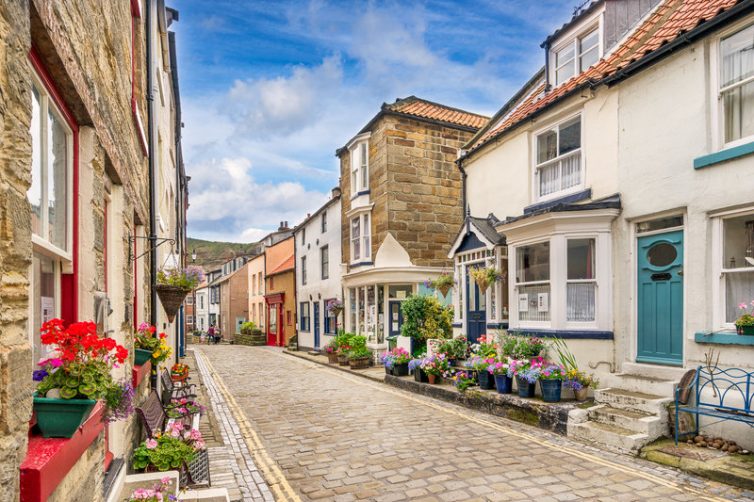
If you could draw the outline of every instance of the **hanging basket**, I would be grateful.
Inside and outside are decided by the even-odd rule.
[[[477,277],[476,276],[475,281],[479,289],[481,294],[485,294],[489,286],[489,282],[487,278],[485,277]]]
[[[177,286],[162,285],[158,284],[155,289],[165,312],[167,314],[169,322],[173,322],[176,314],[190,290]]]

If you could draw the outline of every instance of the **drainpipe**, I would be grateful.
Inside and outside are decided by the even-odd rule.
[[[550,45],[549,41],[544,43],[545,55],[545,92],[549,92],[551,89],[549,69],[549,62],[550,58],[549,55]]]
[[[153,66],[154,62],[153,51],[154,51],[153,36],[154,27],[153,0],[145,0],[146,14],[146,57],[147,79],[147,106],[148,163],[149,197],[149,220],[150,232],[149,236],[150,256],[150,324],[157,326],[157,298],[156,293],[157,271],[157,252],[156,248],[157,236],[156,229],[157,225],[156,210],[156,188],[155,155],[154,149],[155,145],[154,137],[156,130],[155,123],[155,107],[153,90],[154,80],[153,76],[154,70]],[[157,377],[155,372],[151,376],[151,387],[156,390],[157,384]]]
[[[466,218],[467,212],[467,174],[462,164],[463,160],[463,157],[459,157],[456,161],[456,165],[461,173],[462,179],[462,220]]]

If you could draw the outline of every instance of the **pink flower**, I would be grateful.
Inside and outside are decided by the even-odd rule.
[[[168,476],[164,476],[166,477],[161,478],[161,483],[164,484],[168,484],[171,482],[172,478]]]
[[[146,440],[145,445],[147,449],[154,449],[158,446],[158,442],[154,439],[150,438]]]
[[[747,304],[746,303],[742,303],[738,305],[739,309],[745,309],[747,308]]]

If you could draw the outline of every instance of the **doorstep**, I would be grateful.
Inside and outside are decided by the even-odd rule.
[[[473,387],[461,393],[454,386],[446,384],[436,385],[416,382],[413,376],[405,377],[397,377],[390,375],[385,375],[385,383],[407,391],[446,401],[469,408],[534,426],[563,435],[567,435],[567,424],[570,411],[594,405],[590,400],[583,402],[572,400],[565,400],[558,403],[547,403],[537,398],[521,398],[516,394],[500,394],[493,390],[482,390]],[[567,395],[570,391],[564,391]]]
[[[725,454],[715,449],[699,447],[681,443],[676,447],[673,439],[661,439],[644,447],[641,451],[640,456],[655,463],[674,467],[687,472],[748,490],[754,491],[754,455]],[[754,498],[754,492],[743,495]]]
[[[320,355],[312,355],[307,352],[288,350],[290,349],[283,349],[283,353],[334,369],[342,371],[378,382],[383,382],[385,378],[385,371],[383,366],[372,366],[366,369],[358,370],[354,370],[347,366],[341,366],[337,364],[329,364],[326,356]]]

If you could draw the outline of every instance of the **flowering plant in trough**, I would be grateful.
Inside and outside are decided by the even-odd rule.
[[[475,356],[470,359],[466,362],[466,366],[471,369],[479,371],[487,371],[489,367],[495,363],[495,357],[489,357]]]
[[[148,350],[152,352],[152,359],[155,365],[168,359],[172,353],[172,349],[168,346],[166,341],[167,335],[163,333],[156,334],[156,328],[148,323],[142,322],[139,326],[135,338],[135,347],[139,349]]]
[[[184,463],[188,463],[192,461],[197,451],[203,449],[205,445],[200,432],[195,429],[186,429],[182,422],[177,421],[172,423],[165,433],[158,433],[144,441],[133,451],[132,462],[134,470],[152,470],[165,471],[173,469],[180,469]]]
[[[540,369],[539,380],[564,380],[566,375],[565,369],[561,365],[549,362],[545,362]]]
[[[500,361],[495,361],[487,366],[487,370],[490,374],[495,375],[506,375],[507,377],[509,371],[510,365],[508,359],[504,362]]]
[[[388,352],[384,353],[381,359],[385,367],[392,368],[396,365],[405,364],[411,362],[411,354],[405,349],[401,347],[397,347]]]
[[[198,413],[201,414],[205,413],[206,407],[197,402],[186,398],[181,398],[179,399],[172,399],[170,403],[165,408],[165,412],[169,418],[179,419],[192,416]]]
[[[496,341],[494,335],[481,335],[474,344],[471,345],[471,353],[475,355],[487,358],[495,358],[497,355],[499,346]]]
[[[171,477],[167,476],[161,479],[159,483],[154,484],[152,488],[139,488],[134,490],[126,502],[170,502],[178,500],[174,494],[167,493],[170,489]]]
[[[575,369],[566,371],[564,382],[565,386],[570,388],[575,391],[579,391],[583,389],[592,388],[597,388],[599,381],[594,375]]]
[[[465,392],[468,388],[476,385],[476,379],[469,373],[465,371],[457,371],[452,378],[453,384],[457,388],[459,392]]]
[[[109,419],[125,419],[132,411],[133,390],[129,384],[115,382],[110,371],[124,363],[128,356],[128,350],[111,338],[101,338],[97,335],[96,324],[92,322],[78,322],[65,327],[61,319],[53,319],[44,323],[41,330],[41,343],[52,348],[48,357],[38,361],[39,369],[33,372],[33,378],[37,383],[37,397],[58,397],[66,400],[77,399],[101,400],[105,404]]]
[[[531,359],[513,360],[510,361],[509,366],[510,376],[516,376],[531,384],[535,383],[539,379],[542,367],[544,364],[544,359],[541,357],[536,357]]]
[[[420,368],[428,375],[442,376],[449,370],[449,366],[444,354],[438,354],[436,355],[430,356],[423,359]]]

